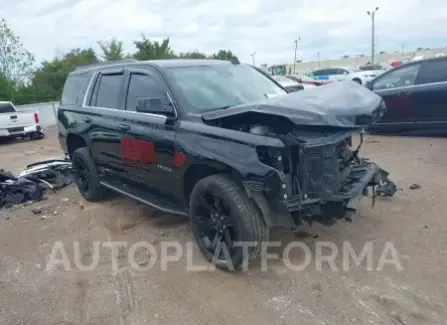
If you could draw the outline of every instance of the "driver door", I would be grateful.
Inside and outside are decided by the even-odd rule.
[[[408,129],[412,127],[412,123],[416,122],[417,118],[417,106],[415,102],[415,97],[418,91],[418,87],[415,82],[419,72],[420,64],[414,64],[395,69],[388,72],[375,79],[372,83],[371,87],[373,91],[384,99],[387,107],[387,111],[378,123],[384,127],[390,126],[394,129]]]
[[[120,134],[120,154],[122,165],[126,167],[128,179],[139,185],[140,188],[166,200],[173,202],[172,189],[178,181],[173,164],[175,156],[176,120],[165,115],[161,114],[138,112],[136,107],[137,99],[150,97],[159,98],[163,97],[167,91],[165,84],[154,70],[131,68],[126,70],[125,85],[125,103],[118,126]]]

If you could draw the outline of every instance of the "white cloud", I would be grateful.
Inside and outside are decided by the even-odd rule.
[[[92,46],[97,50],[97,41],[116,37],[123,40],[128,51],[133,51],[133,41],[143,33],[148,37],[156,39],[170,37],[173,51],[180,52],[196,50],[212,53],[220,49],[231,49],[242,61],[251,62],[250,54],[256,52],[256,63],[284,63],[293,61],[295,39],[301,37],[298,47],[297,59],[314,60],[319,52],[321,58],[339,57],[345,54],[355,55],[360,53],[369,54],[371,31],[371,20],[365,12],[380,6],[376,19],[377,51],[397,51],[404,43],[407,50],[419,47],[447,47],[447,0],[363,0],[351,2],[343,0],[288,0],[279,2],[268,0],[177,0],[170,1],[154,0],[44,0],[40,1],[22,0],[11,2],[0,0],[0,16],[4,17],[22,39],[26,46],[39,60],[52,58],[56,50],[64,52],[76,47]]]

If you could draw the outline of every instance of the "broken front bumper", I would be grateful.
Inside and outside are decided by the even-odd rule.
[[[252,197],[262,212],[269,227],[283,227],[292,228],[304,223],[311,223],[315,221],[327,225],[331,225],[342,219],[350,220],[356,212],[359,201],[362,196],[371,196],[374,204],[375,196],[393,196],[397,190],[396,185],[388,179],[388,173],[373,163],[366,162],[362,161],[359,165],[352,166],[348,175],[343,182],[340,190],[336,193],[324,198],[308,198],[305,193],[281,201],[269,199],[266,196],[259,193],[252,193]]]
[[[343,182],[341,190],[324,200],[320,199],[304,200],[295,199],[287,202],[287,209],[294,217],[298,222],[307,221],[305,222],[314,221],[329,225],[334,224],[336,220],[343,219],[350,221],[356,210],[362,196],[370,196],[374,204],[376,196],[386,197],[387,196],[391,197],[396,193],[397,189],[396,185],[388,179],[388,173],[373,163],[362,162],[362,164],[351,167],[351,171],[347,177]]]

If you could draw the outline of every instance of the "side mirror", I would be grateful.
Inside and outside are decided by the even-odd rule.
[[[136,104],[136,111],[142,113],[147,113],[169,115],[173,115],[174,111],[173,107],[167,101],[160,97],[148,97],[144,98],[138,98]]]
[[[365,87],[369,89],[370,90],[372,90],[372,82],[371,81],[367,81],[365,84]]]

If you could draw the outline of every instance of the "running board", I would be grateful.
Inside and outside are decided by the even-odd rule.
[[[141,190],[137,188],[129,186],[123,186],[121,182],[115,181],[101,181],[100,184],[112,190],[129,197],[151,206],[157,209],[167,213],[184,216],[188,216],[188,213],[184,210],[176,208],[172,203],[165,200],[161,199],[156,196],[149,193]]]

